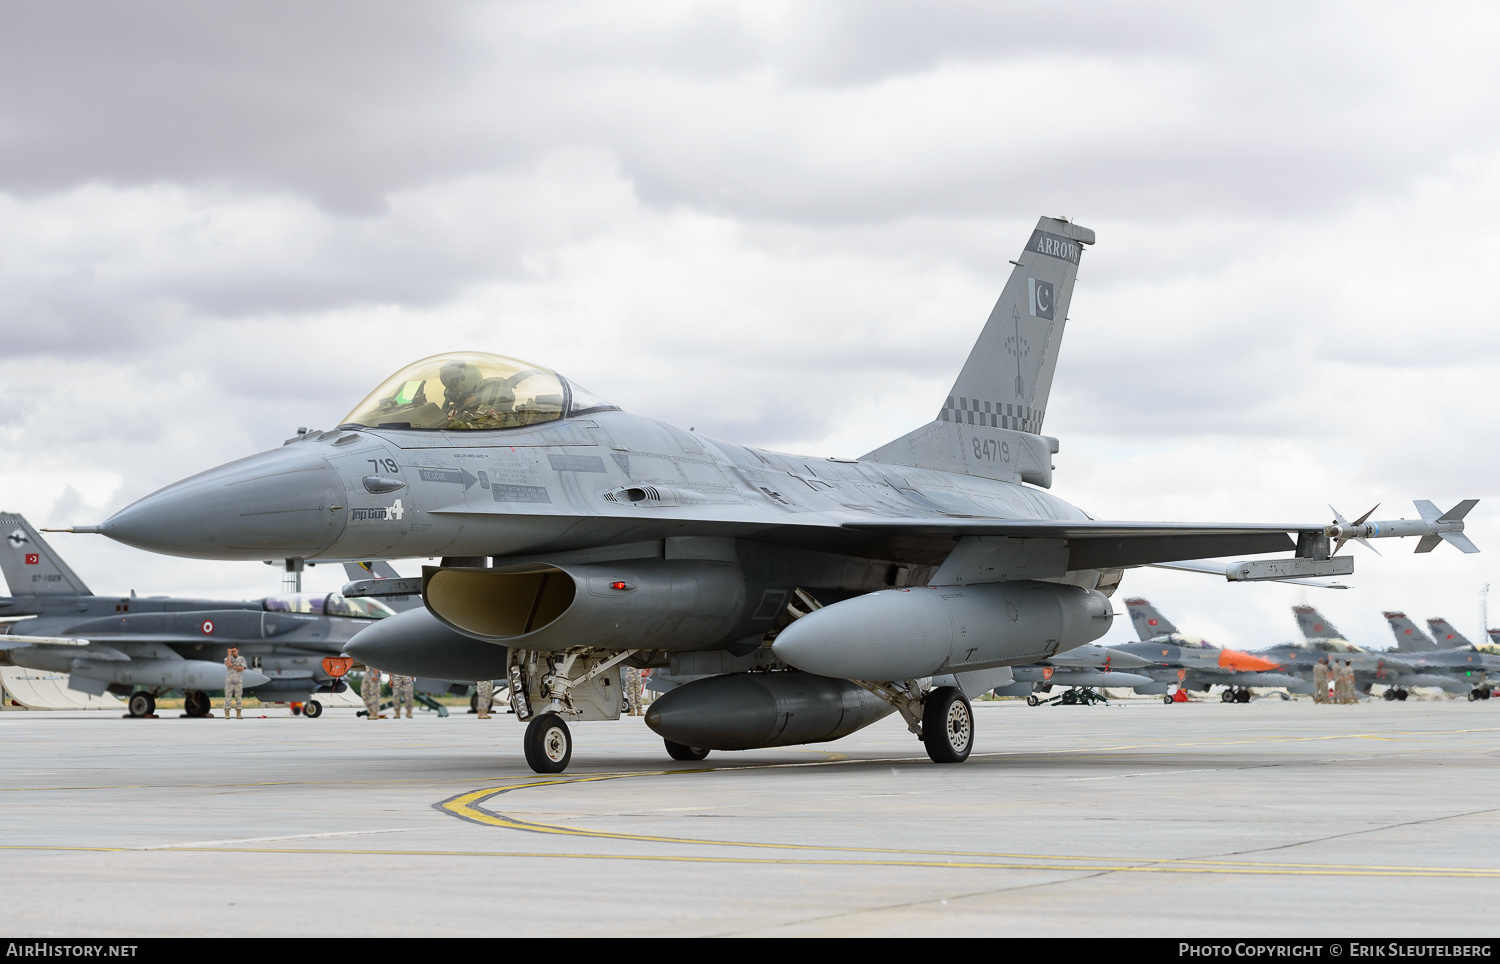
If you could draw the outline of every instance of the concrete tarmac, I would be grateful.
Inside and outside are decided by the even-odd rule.
[[[673,763],[640,718],[576,725],[573,766],[561,777],[540,778],[525,766],[514,716],[367,721],[344,709],[304,718],[140,720],[88,712],[0,713],[0,905],[5,930],[18,936],[871,935],[1439,936],[1492,935],[1500,884],[1500,703],[1417,702],[1332,706],[1265,700],[1250,704],[1137,702],[1095,707],[976,703],[977,750],[965,765],[934,766],[896,717],[833,744],[713,755],[700,764]]]

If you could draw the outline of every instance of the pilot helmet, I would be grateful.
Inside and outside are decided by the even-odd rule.
[[[456,358],[443,364],[440,370],[440,379],[446,390],[445,394],[450,400],[461,399],[473,393],[484,379],[477,365]]]

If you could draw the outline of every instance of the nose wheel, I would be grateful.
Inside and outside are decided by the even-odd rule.
[[[303,714],[306,718],[315,719],[322,715],[323,707],[321,703],[316,700],[308,700],[302,707]]]
[[[130,695],[127,707],[129,715],[136,718],[148,717],[154,714],[155,706],[155,698],[151,693],[139,691]]]
[[[554,774],[563,772],[571,760],[572,738],[568,727],[561,717],[553,713],[542,713],[529,722],[523,740],[523,748],[527,762],[533,771],[544,774]]]

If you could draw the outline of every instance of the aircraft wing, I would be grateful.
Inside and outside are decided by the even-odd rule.
[[[1068,570],[1130,567],[1213,556],[1284,552],[1297,548],[1291,534],[1305,532],[1322,533],[1323,524],[1267,524],[1118,522],[1091,520],[914,519],[848,523],[842,528],[889,539],[894,548],[924,548],[945,553],[964,537],[979,536],[1063,540],[1068,548]]]

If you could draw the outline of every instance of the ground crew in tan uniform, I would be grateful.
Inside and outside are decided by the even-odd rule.
[[[643,716],[643,681],[640,668],[626,667],[626,687],[629,703],[629,716]]]
[[[372,720],[383,718],[379,713],[380,707],[381,692],[380,675],[378,670],[370,666],[366,666],[363,679],[361,684],[360,693],[366,708],[367,718]]]
[[[1355,674],[1350,660],[1344,660],[1343,672],[1345,687],[1345,702],[1351,704],[1357,702]]]
[[[1327,656],[1318,660],[1313,669],[1313,696],[1315,703],[1329,703],[1329,666]]]
[[[234,705],[236,718],[242,718],[243,671],[248,667],[247,661],[239,655],[238,647],[230,647],[225,658],[226,676],[224,691],[224,718],[229,719],[231,700]]]
[[[394,718],[400,718],[402,707],[405,706],[406,718],[412,718],[414,702],[414,678],[407,676],[398,676],[393,674],[390,679],[393,698],[393,714]]]
[[[493,701],[493,680],[478,680],[477,687],[476,709],[480,719],[490,719],[489,711]]]

